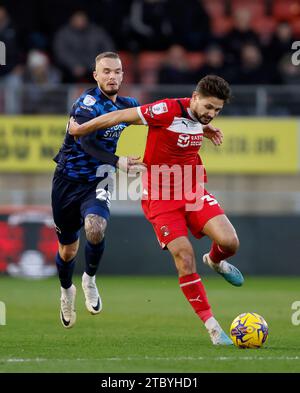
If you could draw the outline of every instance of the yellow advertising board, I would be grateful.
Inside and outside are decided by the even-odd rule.
[[[284,173],[296,173],[299,169],[299,121],[295,119],[271,118],[245,118],[221,118],[213,122],[213,125],[220,128],[224,134],[224,141],[221,146],[215,147],[209,140],[205,139],[200,151],[200,154],[209,173],[239,173],[243,174]],[[134,154],[143,155],[147,131],[139,126],[131,126],[128,130],[123,133],[119,142],[118,153],[123,155],[128,154]]]
[[[0,172],[47,172],[51,171],[55,168],[55,164],[52,159],[58,151],[62,143],[65,134],[66,124],[68,116],[0,116]]]
[[[299,121],[295,119],[271,118],[221,118],[212,123],[217,127],[221,128],[224,134],[224,143],[219,147],[214,147],[209,140],[205,140],[201,149],[201,156],[209,173],[239,173],[243,174],[284,173],[296,173],[299,169]],[[0,116],[0,172],[48,172],[53,170],[55,165],[52,160],[59,149],[64,138],[67,116]],[[131,126],[123,132],[119,142],[117,154],[122,155],[143,155],[147,136],[147,128],[143,126]]]

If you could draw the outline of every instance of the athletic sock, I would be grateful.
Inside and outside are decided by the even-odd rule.
[[[213,316],[206,294],[206,292],[203,284],[202,284],[200,276],[196,272],[185,276],[179,277],[179,284],[182,291],[192,307],[196,313],[204,323],[211,317]]]
[[[234,255],[236,253],[226,251],[220,246],[217,243],[213,242],[212,245],[209,255],[210,259],[215,263],[220,263],[221,261],[226,259]]]
[[[87,241],[86,243],[85,250],[85,272],[90,276],[94,276],[96,273],[105,248],[105,239],[103,239],[100,243],[96,244],[93,244]]]
[[[58,273],[62,288],[67,289],[72,286],[72,278],[74,270],[75,264],[75,258],[67,262],[64,261],[60,256],[59,252],[57,252],[56,257],[56,264]]]
[[[213,316],[211,317],[210,318],[206,320],[205,325],[206,329],[209,331],[214,330],[212,329],[216,329],[221,330],[221,328],[219,324],[216,319]]]

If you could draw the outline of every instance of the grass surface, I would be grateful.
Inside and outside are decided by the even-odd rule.
[[[93,316],[86,311],[79,277],[74,279],[77,289],[77,321],[75,326],[68,330],[63,328],[59,319],[59,286],[56,278],[39,281],[30,281],[5,277],[0,277],[0,300],[6,303],[7,315],[7,324],[0,327],[0,372],[119,372],[123,373],[146,372],[300,372],[300,325],[294,326],[291,321],[292,312],[291,307],[293,302],[300,299],[300,278],[247,278],[242,288],[232,287],[220,277],[209,277],[204,280],[210,302],[217,318],[227,333],[232,320],[240,313],[253,310],[265,318],[269,326],[269,338],[264,347],[258,350],[243,350],[233,347],[216,347],[212,345],[204,327],[187,302],[179,289],[176,276],[172,277],[99,277],[98,281],[103,303],[103,310],[101,314]]]

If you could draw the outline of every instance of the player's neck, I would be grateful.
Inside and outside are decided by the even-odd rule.
[[[104,95],[110,100],[115,103],[117,98],[118,94],[112,95],[110,96],[108,95],[98,86],[99,89],[102,93]]]

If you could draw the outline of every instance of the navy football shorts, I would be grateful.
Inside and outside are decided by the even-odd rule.
[[[89,214],[96,214],[102,217],[108,221],[110,216],[110,212],[109,208],[110,204],[109,195],[105,190],[98,190],[96,191],[99,180],[90,184],[75,183],[55,174],[53,178],[52,187],[52,209],[56,232],[60,243],[66,245],[74,243],[79,237],[80,228],[83,226],[85,217]]]

